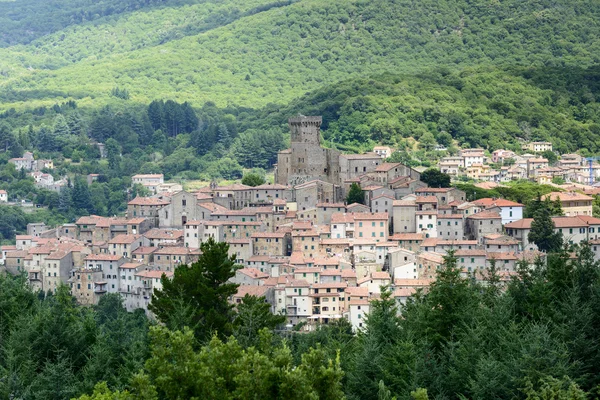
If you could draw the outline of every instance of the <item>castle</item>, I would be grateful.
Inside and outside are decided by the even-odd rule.
[[[278,163],[275,172],[276,176],[275,180],[278,184],[294,186],[316,179],[339,185],[339,158],[341,153],[337,150],[322,148],[320,144],[320,128],[322,121],[321,117],[311,117],[299,116],[288,120],[291,133],[291,148],[278,152]]]
[[[341,187],[346,191],[352,182],[362,183],[375,182],[386,184],[389,180],[402,176],[416,180],[420,179],[420,174],[413,169],[397,163],[393,164],[394,176],[389,176],[389,168],[393,165],[384,163],[383,158],[377,153],[355,154],[343,154],[337,150],[321,147],[320,136],[320,128],[323,118],[319,116],[299,116],[288,119],[288,123],[291,133],[291,148],[278,152],[278,161],[275,171],[275,180],[277,184],[294,186],[313,180],[320,180]]]

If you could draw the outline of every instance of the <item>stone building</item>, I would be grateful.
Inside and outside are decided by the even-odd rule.
[[[275,180],[278,185],[297,185],[314,179],[318,179],[332,183],[339,183],[339,150],[321,148],[320,142],[320,128],[323,118],[312,116],[299,116],[288,120],[291,133],[291,148],[279,152],[277,166],[275,172]]]
[[[375,153],[357,154],[341,154],[338,150],[321,147],[320,138],[320,128],[323,118],[314,116],[301,116],[288,119],[288,123],[291,131],[291,147],[278,153],[278,162],[275,169],[275,184],[296,186],[311,181],[318,180],[330,183],[345,190],[356,180],[361,182],[361,177],[370,181],[384,183],[389,180],[404,176],[414,179],[419,179],[420,175],[417,171],[398,163],[392,164],[384,164],[380,154]],[[343,196],[331,201],[328,202],[334,202],[342,200]]]

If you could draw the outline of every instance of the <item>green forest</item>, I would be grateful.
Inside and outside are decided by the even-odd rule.
[[[50,225],[72,222],[82,215],[123,215],[128,200],[148,192],[130,182],[135,173],[163,173],[166,180],[181,182],[265,181],[277,158],[277,152],[289,146],[288,118],[297,114],[323,116],[322,145],[348,152],[368,151],[380,143],[397,149],[390,160],[425,168],[462,147],[483,147],[487,153],[502,148],[521,152],[522,141],[548,140],[557,152],[596,156],[600,151],[600,3],[596,0],[102,0],[0,0],[0,189],[7,190],[10,201],[39,204],[30,214],[17,207],[0,205],[0,241],[9,242],[31,222],[44,221]],[[387,288],[373,303],[363,331],[355,334],[344,319],[308,333],[281,331],[282,318],[271,314],[264,299],[248,296],[233,307],[229,302],[237,287],[227,282],[238,266],[228,257],[226,245],[206,242],[199,262],[178,268],[172,281],[163,279],[163,290],[155,293],[151,308],[158,320],[149,319],[142,311],[127,313],[119,296],[106,295],[96,307],[78,306],[64,286],[55,295],[31,291],[25,276],[0,276],[0,399],[317,399],[382,400],[469,399],[580,400],[600,398],[600,265],[594,262],[591,246],[563,249],[558,238],[535,236],[549,251],[547,261],[520,265],[517,277],[505,282],[492,266],[485,285],[461,273],[450,253],[431,288],[398,305]],[[525,216],[560,215],[562,210],[538,199],[553,188],[519,181],[505,187],[486,191],[468,183],[457,184],[470,198],[505,197],[526,204]],[[37,159],[53,159],[55,169],[42,171],[69,183],[60,193],[38,188],[32,179],[7,161],[31,150]],[[600,197],[596,197],[593,213],[600,216]],[[88,185],[87,175],[98,174],[97,180]],[[103,158],[97,143],[105,144]]]
[[[501,279],[494,263],[486,272],[486,285],[462,274],[455,256],[450,252],[428,292],[419,291],[403,305],[397,303],[385,287],[380,299],[374,300],[363,331],[354,334],[349,323],[343,319],[307,333],[276,330],[285,318],[270,314],[270,306],[261,298],[247,296],[234,307],[227,300],[238,288],[226,281],[236,273],[235,257],[227,258],[227,244],[208,241],[202,245],[203,254],[195,264],[177,267],[173,280],[162,277],[164,288],[153,295],[151,307],[159,321],[149,321],[142,310],[126,313],[119,295],[106,294],[96,307],[78,307],[65,286],[54,295],[32,292],[25,277],[0,276],[0,377],[1,398],[102,400],[107,399],[347,399],[376,400],[407,399],[472,399],[585,400],[600,396],[600,346],[597,333],[600,326],[600,268],[588,244],[568,250],[557,243],[546,262],[522,263],[512,281]]]

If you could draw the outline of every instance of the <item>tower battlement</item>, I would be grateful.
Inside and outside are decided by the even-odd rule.
[[[318,116],[299,116],[288,119],[288,123],[291,133],[291,143],[310,143],[318,145],[320,144],[320,128],[322,121],[322,117]]]

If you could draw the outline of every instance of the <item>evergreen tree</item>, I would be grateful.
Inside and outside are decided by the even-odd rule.
[[[70,130],[69,126],[66,119],[65,118],[62,114],[58,114],[55,118],[53,124],[53,133],[56,137],[61,138],[67,136],[71,133]]]
[[[148,107],[147,113],[153,130],[155,131],[160,130],[165,131],[166,127],[164,124],[165,117],[164,114],[164,102],[155,100],[150,103]]]
[[[218,143],[222,144],[226,149],[229,146],[231,138],[229,132],[229,131],[225,123],[220,123],[218,126],[217,133]]]
[[[0,150],[7,152],[15,142],[14,136],[11,131],[11,127],[5,122],[0,122]]]
[[[83,177],[77,177],[74,182],[74,185],[71,193],[72,199],[72,205],[78,210],[77,213],[78,215],[85,214],[90,214],[94,212],[93,204],[92,203],[89,188],[86,181]]]
[[[259,332],[265,328],[272,330],[286,321],[285,315],[274,315],[271,311],[271,305],[262,297],[252,296],[247,294],[237,306],[235,317],[233,321],[234,335],[240,344],[245,347],[257,346],[260,337]]]
[[[111,138],[106,141],[106,152],[108,161],[108,165],[110,170],[115,176],[119,176],[120,166],[121,152],[121,148],[118,142]]]
[[[430,168],[421,173],[420,180],[425,183],[430,187],[435,188],[446,188],[450,187],[451,183],[451,179],[449,175],[442,172],[436,168]]]
[[[355,183],[352,183],[346,199],[347,204],[354,204],[352,203],[364,204],[364,193],[361,188],[359,184]]]
[[[202,253],[198,260],[190,266],[183,265],[176,268],[172,279],[162,278],[162,290],[154,292],[149,308],[165,326],[175,329],[181,329],[185,326],[192,328],[198,340],[202,342],[208,340],[214,332],[221,337],[227,337],[232,331],[233,310],[228,301],[229,297],[236,293],[238,285],[227,281],[236,274],[235,256],[228,257],[228,244],[224,242],[216,243],[212,237],[206,242],[202,243],[200,249]],[[182,315],[181,311],[184,306],[187,311]],[[175,318],[185,316],[183,320]]]
[[[542,207],[536,211],[531,225],[531,229],[528,235],[528,241],[536,244],[539,250],[548,253],[557,252],[561,249],[563,242],[563,237],[561,231],[555,232],[555,225],[551,218],[551,210],[545,207]]]

